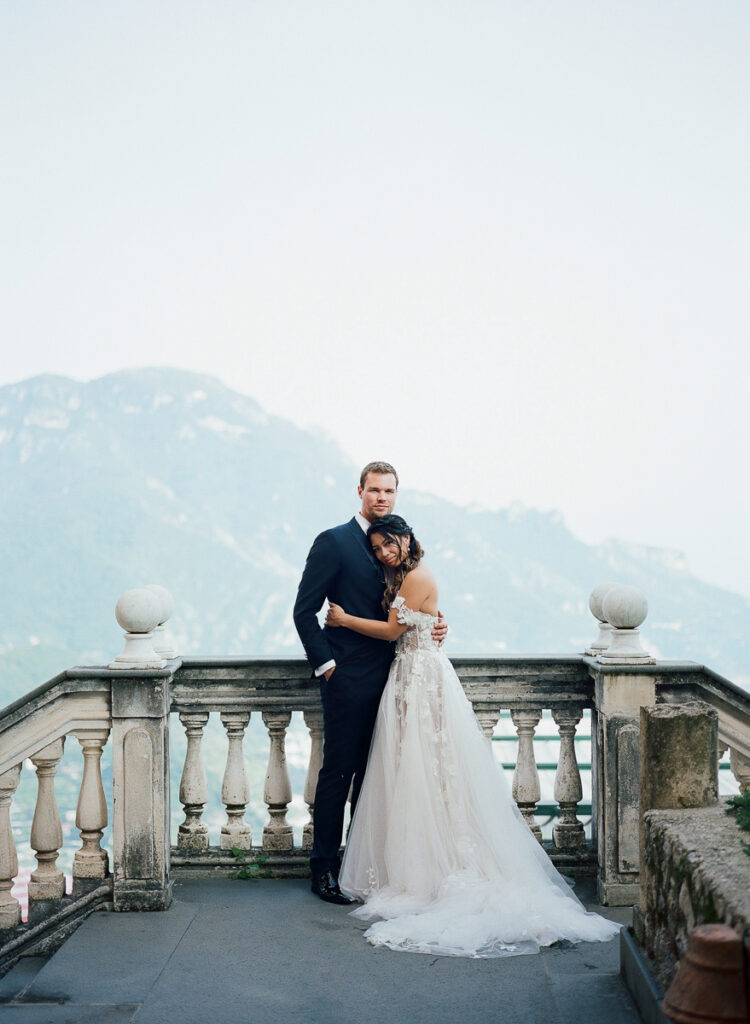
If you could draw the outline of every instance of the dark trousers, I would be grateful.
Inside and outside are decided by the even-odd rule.
[[[370,666],[341,665],[336,668],[330,680],[321,679],[321,693],[324,717],[324,737],[323,762],[318,778],[314,808],[314,842],[310,860],[311,872],[315,875],[331,870],[338,874],[345,808],[350,786],[352,790],[352,814],[363,780],[378,708],[390,664],[390,658],[380,665]]]

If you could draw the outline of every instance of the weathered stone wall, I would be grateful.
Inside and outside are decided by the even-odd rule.
[[[657,978],[664,989],[669,985],[675,972],[677,962],[686,950],[688,933],[696,925],[706,923],[726,923],[742,935],[750,955],[750,858],[742,849],[750,837],[740,829],[734,818],[726,815],[726,806],[723,802],[711,807],[677,810],[653,810],[645,813],[645,860],[642,881],[644,899],[634,915],[636,934],[652,961]]]

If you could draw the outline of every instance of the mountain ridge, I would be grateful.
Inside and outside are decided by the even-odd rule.
[[[334,439],[267,413],[255,399],[234,391],[217,378],[187,370],[151,367],[119,371],[86,382],[48,373],[0,388],[0,471],[6,486],[0,502],[0,558],[5,583],[0,593],[0,666],[13,660],[13,686],[22,685],[24,657],[31,673],[53,665],[67,651],[72,662],[108,662],[122,643],[112,609],[122,590],[149,582],[164,583],[176,598],[172,630],[183,654],[302,655],[290,615],[296,587],[312,539],[322,529],[352,517],[359,473]],[[592,587],[610,577],[640,587],[649,599],[650,613],[642,629],[645,644],[660,656],[701,661],[738,682],[750,677],[748,643],[744,635],[750,601],[693,577],[679,552],[614,540],[590,546],[572,535],[559,512],[513,506],[498,510],[461,506],[440,497],[401,486],[397,508],[412,521],[441,584],[441,605],[450,623],[449,654],[580,651],[597,633],[586,604]],[[0,682],[0,703],[19,696]]]

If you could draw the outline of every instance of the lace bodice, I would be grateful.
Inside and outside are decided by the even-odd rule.
[[[399,623],[407,625],[407,629],[399,638],[396,643],[396,658],[408,651],[414,651],[422,649],[435,650],[439,649],[436,643],[431,636],[437,617],[423,611],[415,611],[407,606],[402,596],[397,596],[391,605],[392,609],[396,610]]]

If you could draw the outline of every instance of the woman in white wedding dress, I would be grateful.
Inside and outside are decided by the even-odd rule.
[[[367,533],[376,556],[385,566],[387,622],[355,618],[332,603],[326,624],[397,642],[395,657],[379,708],[366,774],[349,832],[339,880],[342,891],[365,902],[353,914],[368,920],[379,918],[364,934],[371,943],[398,950],[472,957],[498,957],[532,953],[559,940],[609,941],[620,927],[584,909],[530,831],[510,795],[507,783],[448,658],[432,639],[431,630],[438,608],[438,588],[433,574],[421,563],[422,551],[409,526],[399,516],[389,515],[373,523]]]

